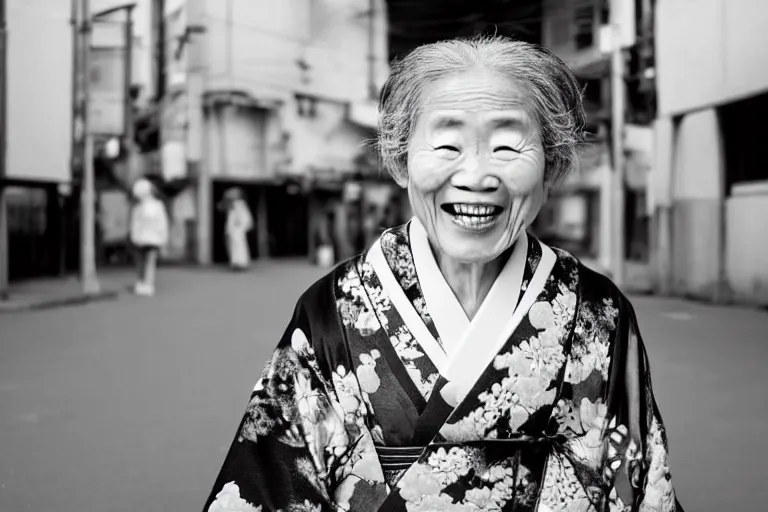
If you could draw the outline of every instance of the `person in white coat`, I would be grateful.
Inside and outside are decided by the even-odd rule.
[[[228,209],[225,229],[230,263],[230,267],[235,270],[244,270],[249,267],[251,260],[251,255],[247,237],[248,232],[253,228],[253,217],[240,189],[235,188],[227,191]]]
[[[167,244],[169,235],[169,222],[165,204],[155,196],[152,184],[147,179],[139,179],[132,188],[132,193],[136,202],[131,212],[130,227],[130,241],[136,247],[139,260],[139,277],[134,289],[137,295],[152,296],[155,292],[155,278],[158,255],[161,248]]]

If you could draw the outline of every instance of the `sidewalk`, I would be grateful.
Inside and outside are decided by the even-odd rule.
[[[78,275],[71,275],[63,277],[37,278],[10,284],[8,299],[0,301],[0,314],[43,309],[80,304],[101,300],[113,300],[120,294],[129,290],[135,282],[135,272],[133,268],[101,268],[98,274],[101,290],[99,294],[91,295],[83,293]],[[625,288],[630,294],[652,294],[647,265],[627,261],[626,273],[627,280]],[[597,261],[582,259],[581,261],[588,267],[610,277],[610,271],[602,267]],[[164,264],[169,269],[187,268],[187,265]],[[221,270],[214,267],[206,269],[195,267],[194,272]]]
[[[74,274],[61,277],[37,278],[11,283],[7,300],[0,300],[0,314],[24,311],[40,310],[104,300],[113,300],[123,293],[132,293],[136,278],[136,270],[132,267],[98,268],[98,277],[101,290],[98,294],[92,295],[83,293],[78,274]],[[166,281],[170,289],[180,286],[189,276],[203,273],[231,277],[244,275],[234,274],[225,266],[215,265],[201,267],[186,263],[162,262],[158,271],[158,279]],[[316,268],[306,263],[304,258],[288,258],[277,260],[254,261],[251,270],[257,273],[265,272],[268,274],[278,268]]]
[[[127,290],[135,280],[135,272],[130,268],[100,270],[98,276],[101,289],[98,294],[87,294],[83,292],[78,275],[32,279],[10,284],[7,300],[0,300],[0,314],[42,309],[79,304],[100,300],[107,300],[114,299],[122,292]]]

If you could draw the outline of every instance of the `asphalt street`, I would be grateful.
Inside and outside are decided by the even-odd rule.
[[[160,269],[158,295],[150,300],[126,295],[117,300],[43,311],[0,315],[0,511],[70,512],[165,511],[195,512],[201,509],[261,368],[283,331],[297,296],[324,271],[301,262],[261,263],[245,275],[216,270]],[[768,370],[768,313],[754,309],[709,306],[677,300],[639,297],[633,298],[649,353],[656,396],[669,432],[673,480],[681,502],[689,512],[762,511],[768,502],[765,465],[768,454],[763,438],[768,431]]]

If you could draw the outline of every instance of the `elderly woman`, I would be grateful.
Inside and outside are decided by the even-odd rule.
[[[669,476],[666,434],[652,392],[647,359],[631,304],[607,278],[590,271],[567,253],[548,247],[526,233],[554,184],[573,166],[584,120],[578,83],[561,59],[541,47],[496,37],[442,42],[418,48],[393,67],[381,97],[380,151],[384,163],[399,185],[407,188],[415,217],[405,225],[386,231],[367,253],[344,263],[309,288],[298,302],[288,327],[257,383],[206,507],[208,511],[536,511],[680,511]]]

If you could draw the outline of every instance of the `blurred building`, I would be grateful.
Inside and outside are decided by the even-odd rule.
[[[223,230],[225,214],[218,206],[226,190],[235,185],[244,191],[255,217],[256,228],[251,232],[251,252],[258,257],[310,254],[320,231],[332,231],[341,256],[352,252],[350,230],[360,221],[361,183],[377,179],[378,168],[368,141],[375,139],[377,94],[388,73],[386,3],[382,0],[285,0],[278,2],[258,2],[250,0],[157,0],[163,21],[154,25],[163,42],[158,69],[163,84],[162,99],[159,103],[161,172],[165,181],[187,179],[192,183],[170,201],[173,220],[172,241],[167,258],[196,260],[202,264],[226,260]],[[374,184],[363,186],[363,190],[376,190]]]
[[[146,145],[143,119],[152,110],[157,93],[157,82],[154,63],[156,36],[152,29],[153,11],[153,0],[136,0],[130,3],[123,0],[91,0],[91,11],[94,18],[91,40],[91,68],[89,76],[91,111],[90,125],[94,133],[94,147],[97,208],[97,264],[126,263],[131,254],[128,242],[128,221],[131,205],[129,191],[133,182],[142,175],[155,175],[159,173],[159,156],[156,145]]]
[[[621,5],[622,34],[620,44],[624,48],[627,102],[625,116],[626,208],[624,219],[613,219],[610,192],[614,177],[610,145],[611,120],[610,50],[612,46],[611,37],[609,0],[543,0],[542,44],[552,49],[571,66],[584,88],[584,99],[590,137],[587,144],[582,148],[579,168],[553,191],[552,197],[538,219],[536,228],[539,235],[582,256],[597,259],[607,268],[610,264],[612,222],[623,222],[626,235],[625,257],[642,264],[650,260],[648,199],[647,191],[653,156],[653,133],[652,122],[655,116],[655,85],[653,81],[653,37],[652,26],[654,2],[647,0],[625,0]]]
[[[681,0],[660,0],[657,5],[656,24],[659,118],[656,124],[656,160],[652,191],[652,201],[657,221],[654,228],[655,264],[658,289],[709,300],[736,300],[768,304],[768,230],[765,225],[768,214],[768,154],[765,150],[765,141],[768,137],[768,69],[765,65],[765,49],[768,44],[768,10],[763,0],[704,0],[696,2]]]
[[[72,39],[69,2],[57,0],[5,0],[8,32],[7,57],[7,147],[6,174],[0,183],[6,189],[8,219],[9,275],[11,280],[59,273],[67,267],[67,230],[71,227],[66,214],[78,205],[69,199],[72,179],[70,168],[72,121]]]
[[[83,130],[74,117],[75,97],[73,89],[77,59],[72,21],[74,1],[50,0],[8,0],[7,7],[9,36],[8,53],[7,173],[2,184],[7,189],[9,224],[9,273],[12,280],[78,271],[80,244],[80,185],[83,167],[82,150]],[[92,21],[90,67],[87,74],[90,90],[89,125],[94,138],[97,222],[97,254],[101,264],[107,260],[113,248],[118,246],[124,251],[127,237],[128,187],[136,177],[157,167],[151,153],[128,151],[135,114],[145,108],[154,95],[153,80],[152,0],[92,0],[90,4]],[[117,154],[106,158],[108,144],[117,144]],[[127,23],[129,11],[132,27]]]

